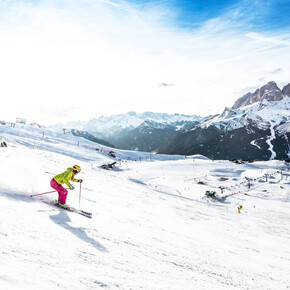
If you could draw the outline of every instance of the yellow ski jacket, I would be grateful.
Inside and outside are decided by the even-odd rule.
[[[73,177],[73,168],[66,168],[68,169],[64,172],[55,176],[54,178],[55,180],[58,184],[67,184],[65,185],[69,186],[71,185],[69,181],[78,182],[79,182],[79,180],[75,178],[71,178]]]

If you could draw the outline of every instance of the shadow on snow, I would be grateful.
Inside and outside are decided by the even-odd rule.
[[[65,210],[59,209],[60,211],[58,214],[50,216],[49,218],[56,224],[69,231],[77,237],[85,242],[90,244],[95,248],[100,251],[104,252],[108,252],[108,251],[105,247],[95,240],[87,235],[84,228],[76,227],[69,225],[69,222],[71,222],[70,218]],[[47,204],[51,204],[50,203],[47,198],[38,199],[34,199],[27,195],[27,193],[23,192],[18,192],[12,191],[8,189],[1,189],[0,194],[0,196],[3,196],[7,198],[12,199],[19,202],[29,202],[27,203],[36,202],[43,202]]]
[[[55,215],[51,215],[49,218],[56,224],[67,230],[83,241],[90,244],[98,250],[104,252],[108,252],[108,250],[102,245],[98,242],[92,238],[88,236],[84,228],[80,227],[74,227],[69,224],[71,221],[66,211],[61,209],[59,213]]]

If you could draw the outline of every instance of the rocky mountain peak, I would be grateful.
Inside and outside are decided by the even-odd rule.
[[[274,101],[278,101],[282,99],[283,99],[283,94],[282,92],[274,81],[270,82],[258,89],[253,93],[248,93],[243,96],[237,100],[232,108],[233,109],[237,109],[244,106],[250,105],[254,103],[264,101],[262,100]],[[287,91],[290,90],[290,86],[287,90]]]
[[[288,83],[282,90],[283,95],[290,97],[290,83]]]

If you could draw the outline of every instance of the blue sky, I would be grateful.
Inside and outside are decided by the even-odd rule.
[[[202,26],[203,22],[213,18],[217,18],[226,13],[230,15],[230,11],[235,12],[239,11],[240,18],[236,18],[236,24],[242,23],[245,30],[250,26],[255,29],[264,31],[269,30],[285,29],[285,27],[290,26],[289,16],[290,14],[290,4],[289,0],[251,0],[253,1],[246,0],[242,1],[226,0],[223,1],[207,0],[202,1],[198,0],[184,0],[138,1],[134,1],[130,0],[128,3],[133,6],[136,5],[145,9],[149,6],[159,7],[165,10],[170,10],[175,12],[172,15],[172,20],[175,25],[185,29],[196,29]]]
[[[235,21],[245,24],[240,27],[246,30],[249,25],[254,29],[262,30],[285,29],[285,25],[289,27],[289,18],[290,8],[289,1],[282,0],[245,1],[216,1],[212,0],[208,1],[190,1],[182,0],[180,1],[172,1],[174,6],[179,7],[180,14],[176,21],[181,25],[186,26],[186,22],[190,28],[191,23],[198,26],[203,22],[209,19],[218,17],[224,13],[228,13],[231,11],[240,11],[240,16]]]
[[[168,7],[176,12],[174,19],[177,25],[183,28],[189,28],[187,29],[197,28],[201,26],[203,22],[209,19],[217,17],[227,9],[235,4],[238,1],[216,1],[212,0],[206,1],[188,1],[184,0],[178,1],[174,0],[172,1],[164,1],[163,3],[159,2],[165,9]]]
[[[95,117],[132,111],[141,112],[146,111],[205,115],[221,113],[226,106],[232,106],[236,99],[270,81],[276,81],[281,88],[290,82],[290,1],[273,0],[217,1],[156,0],[151,1],[113,0],[89,0],[11,1],[0,0],[0,76],[1,80],[0,95],[6,98],[7,105],[0,108],[0,119],[12,120],[16,117],[22,117],[45,124],[72,120],[86,120]]]

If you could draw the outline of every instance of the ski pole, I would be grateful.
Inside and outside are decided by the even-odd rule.
[[[79,196],[79,208],[80,208],[81,194],[81,189],[82,183],[80,183],[80,187]]]
[[[42,193],[31,195],[29,196],[32,197],[40,195],[48,194],[54,192],[56,192],[56,190],[53,190],[53,191]]]

